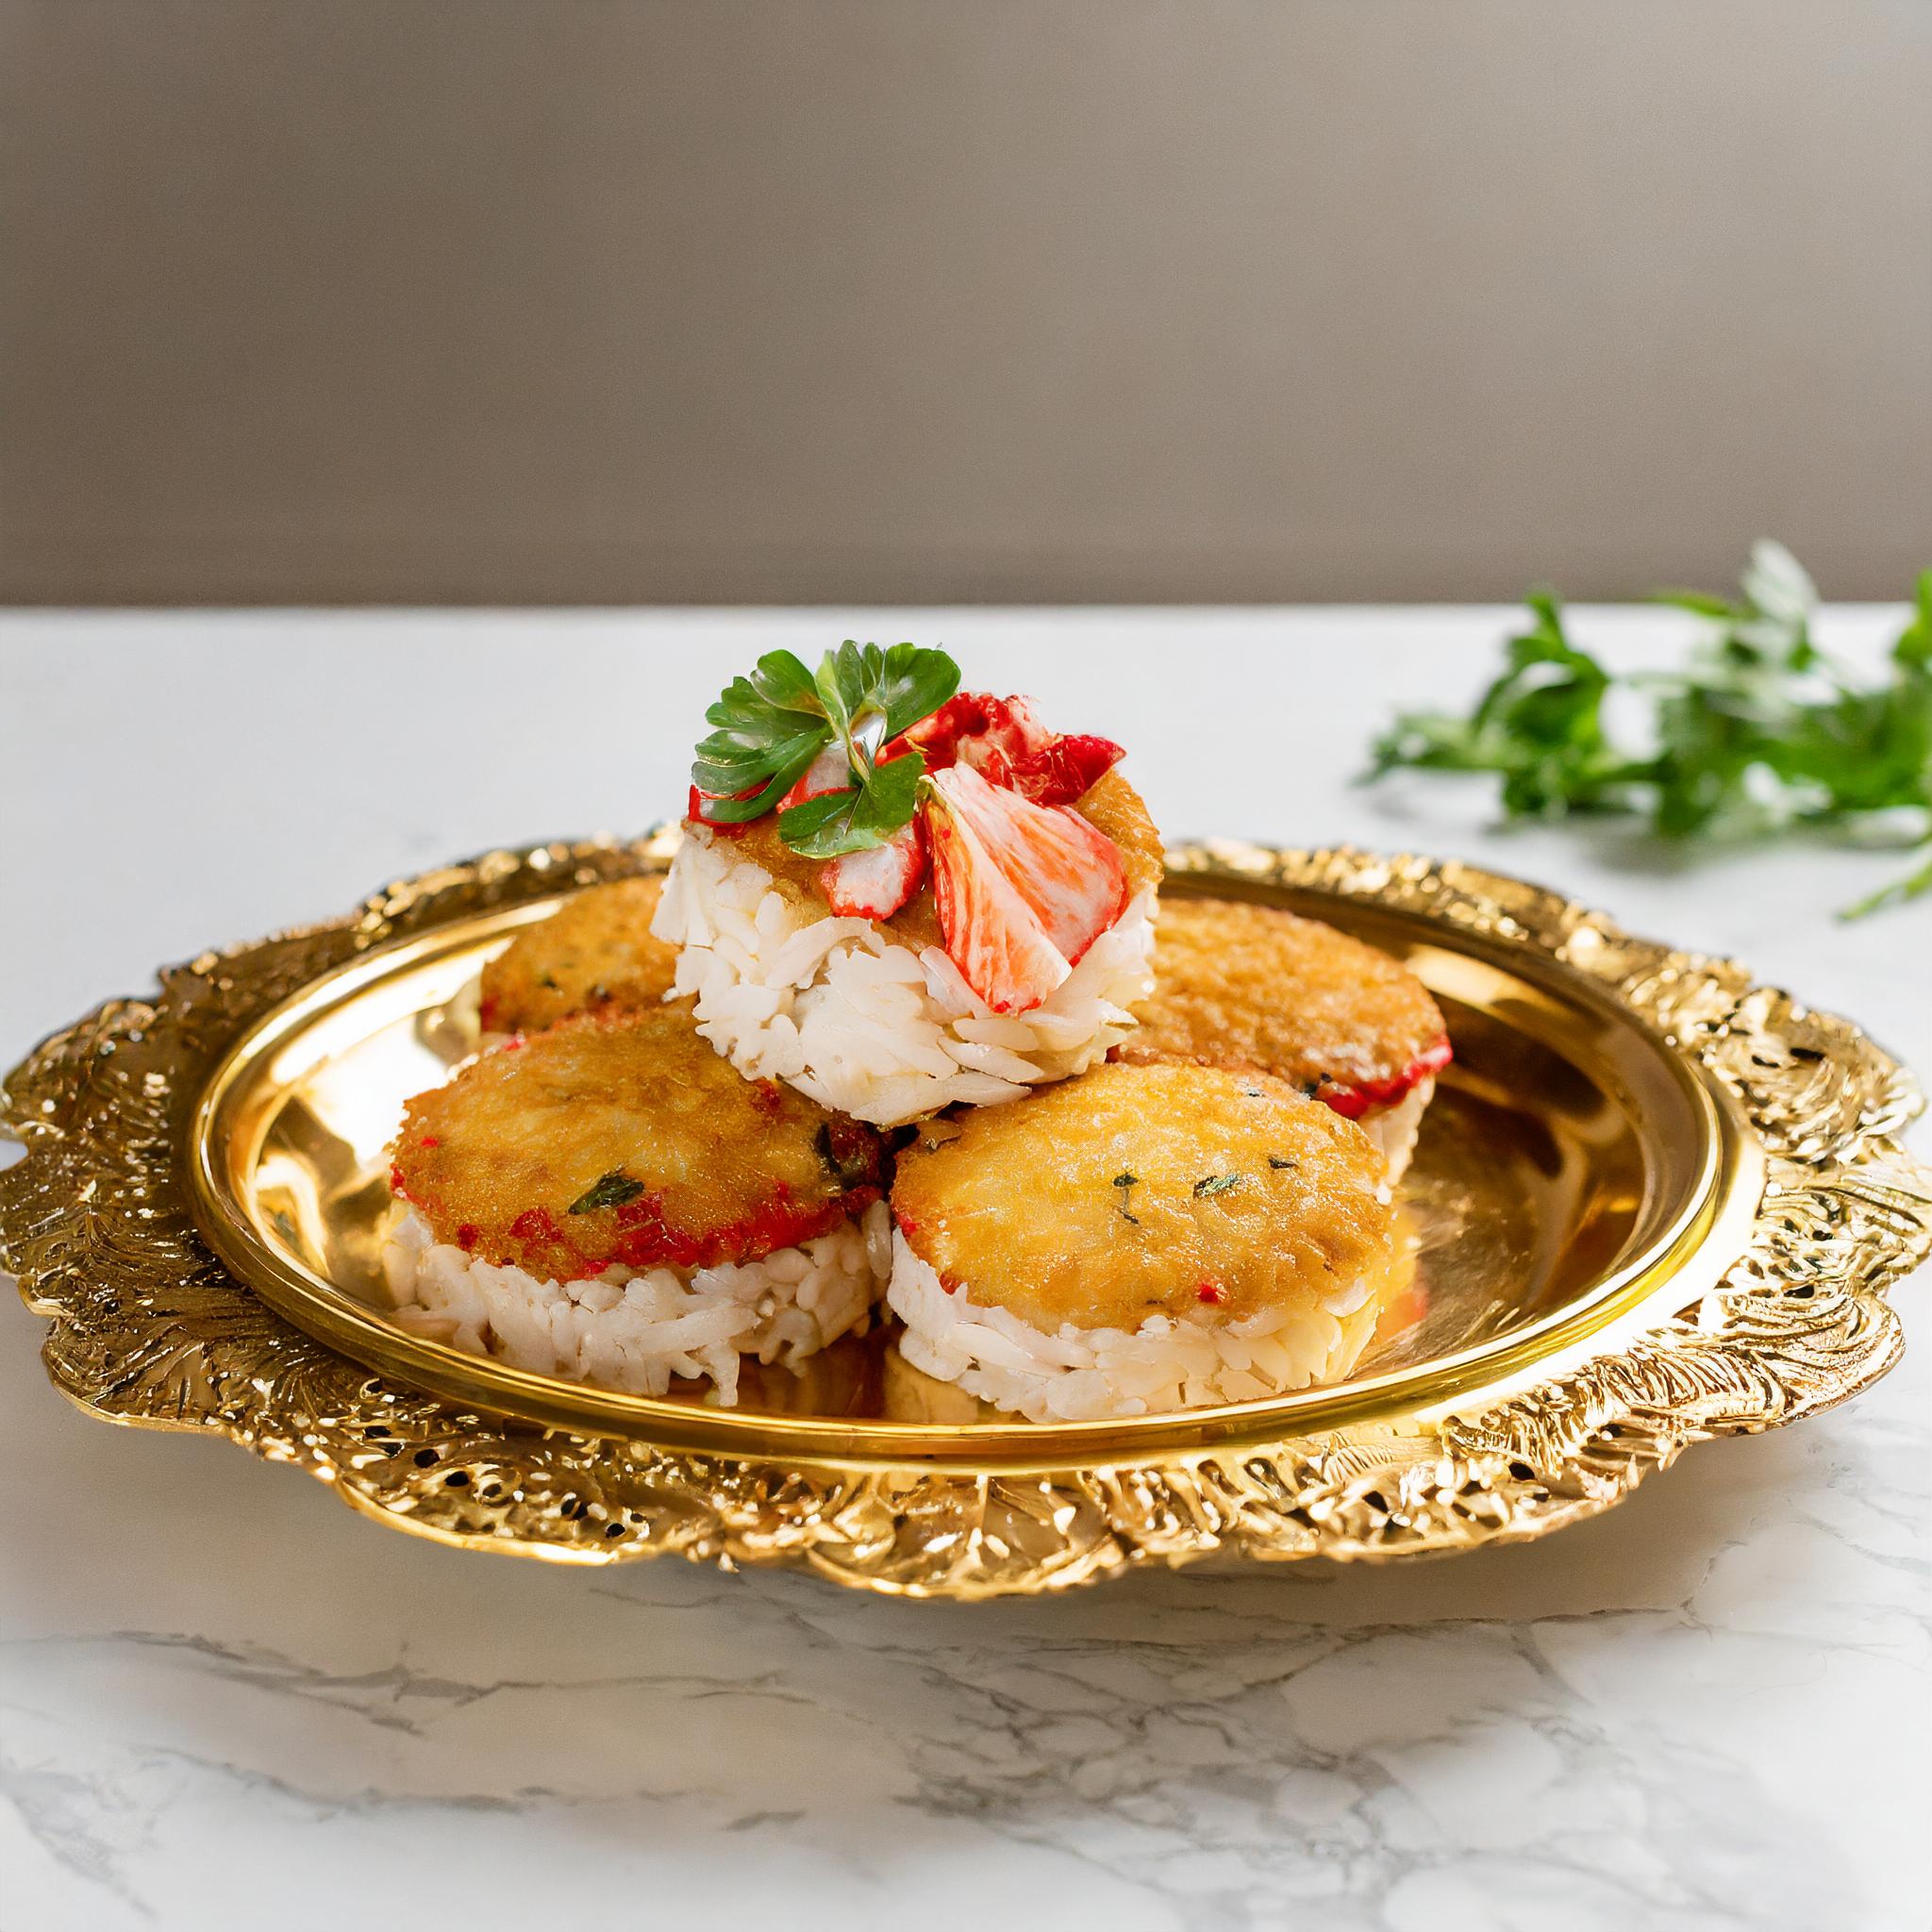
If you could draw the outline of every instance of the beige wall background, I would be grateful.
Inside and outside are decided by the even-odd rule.
[[[1506,598],[1541,578],[1584,596],[1729,580],[1751,537],[1782,535],[1839,596],[1895,596],[1932,557],[1932,7],[1922,0],[0,0],[0,597],[105,602]]]

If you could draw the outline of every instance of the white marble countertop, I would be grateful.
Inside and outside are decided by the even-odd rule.
[[[1699,1448],[1610,1515],[1533,1546],[1404,1568],[1139,1575],[1058,1601],[952,1607],[868,1599],[796,1574],[723,1574],[670,1561],[588,1573],[450,1552],[367,1524],[315,1485],[224,1443],[108,1429],[66,1407],[38,1368],[39,1324],[8,1298],[0,1337],[0,1927],[613,1925],[715,1921],[811,1926],[1315,1927],[1384,1932],[1696,1932],[1733,1927],[1915,1932],[1932,1923],[1931,1313],[1924,1277],[1901,1291],[1912,1345],[1902,1369],[1857,1403],[1790,1431]],[[974,683],[1035,691],[1047,715],[1120,737],[1164,827],[1459,854],[1563,886],[1641,930],[1739,957],[1932,1070],[1932,902],[1851,927],[1830,909],[1897,869],[1897,858],[1778,850],[1690,868],[1617,835],[1492,831],[1479,789],[1350,790],[1365,738],[1394,701],[1461,698],[1486,671],[1505,612],[971,612],[14,615],[0,629],[0,706],[8,764],[0,864],[0,1051],[8,1059],[103,995],[142,990],[158,961],[343,908],[388,877],[498,842],[641,824],[677,807],[694,719],[727,673],[770,643],[918,636],[968,656]],[[1641,654],[1671,636],[1664,614],[1595,613],[1580,629]],[[1888,613],[1840,610],[1825,631],[1855,648],[1889,634]]]

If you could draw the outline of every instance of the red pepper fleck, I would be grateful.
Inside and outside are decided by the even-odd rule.
[[[1212,1305],[1220,1305],[1226,1300],[1226,1291],[1219,1284],[1211,1280],[1203,1280],[1196,1288],[1197,1298],[1204,1304]]]
[[[425,1135],[419,1142],[419,1146],[426,1150],[435,1148],[441,1144],[440,1137],[433,1135]]]
[[[862,1211],[880,1191],[875,1186],[862,1188],[811,1208],[795,1202],[789,1187],[779,1183],[771,1197],[741,1220],[696,1232],[667,1222],[661,1194],[648,1193],[619,1206],[606,1224],[601,1213],[579,1217],[588,1224],[579,1238],[577,1229],[525,1227],[531,1216],[520,1217],[509,1232],[525,1242],[520,1263],[532,1272],[552,1272],[561,1278],[589,1278],[614,1263],[638,1270],[658,1266],[696,1268],[754,1258],[817,1238],[841,1224],[850,1213]],[[594,1248],[578,1244],[580,1240],[595,1241]]]
[[[1454,1051],[1446,1035],[1412,1061],[1399,1075],[1358,1083],[1340,1083],[1324,1078],[1318,1083],[1315,1097],[1345,1119],[1356,1120],[1374,1108],[1395,1103],[1415,1087],[1451,1062]]]
[[[560,1231],[547,1209],[539,1207],[528,1209],[515,1218],[508,1228],[511,1237],[525,1243],[554,1241],[559,1237]]]
[[[538,1205],[523,1211],[483,1249],[481,1226],[466,1223],[455,1229],[454,1241],[497,1265],[518,1265],[540,1276],[564,1280],[590,1279],[614,1264],[641,1270],[660,1266],[692,1269],[749,1260],[814,1240],[864,1211],[884,1191],[877,1166],[877,1140],[869,1129],[857,1129],[869,1136],[874,1158],[871,1175],[837,1197],[815,1204],[802,1202],[789,1184],[778,1181],[751,1211],[735,1222],[694,1229],[668,1222],[662,1194],[647,1193],[616,1207],[565,1219]],[[444,1241],[442,1215],[434,1201],[406,1190],[400,1166],[391,1172],[394,1191],[424,1209]]]

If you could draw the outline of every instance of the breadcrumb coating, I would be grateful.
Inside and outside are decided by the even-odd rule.
[[[1393,1264],[1392,1221],[1379,1157],[1361,1129],[1273,1076],[1165,1063],[1105,1065],[1002,1107],[975,1109],[958,1122],[929,1125],[900,1157],[891,1207],[909,1245],[946,1283],[1050,1331],[1060,1325],[1134,1328],[1150,1314],[1197,1314],[1205,1303],[1235,1322],[1264,1310],[1311,1306]]]
[[[676,949],[649,932],[662,891],[662,876],[649,875],[590,888],[572,897],[551,916],[526,930],[483,970],[480,1020],[488,1031],[533,1033],[576,1012],[603,1008],[631,1012],[660,1004],[675,977]]]
[[[1269,1073],[1306,1091],[1365,1091],[1377,1105],[1392,1101],[1446,1059],[1443,1016],[1420,980],[1388,954],[1322,923],[1270,907],[1228,900],[1171,896],[1163,900],[1155,955],[1156,991],[1138,1010],[1141,1027],[1123,1046],[1122,1058],[1133,1061],[1174,1060]]]
[[[874,1131],[834,1115],[787,1086],[745,1079],[697,1035],[684,1010],[660,1007],[634,1014],[581,1014],[481,1056],[447,1084],[410,1099],[391,1154],[393,1188],[425,1213],[437,1237],[499,1265],[515,1264],[542,1278],[583,1279],[610,1266],[694,1268],[753,1259],[824,1233],[876,1198],[882,1188],[882,1146]]]

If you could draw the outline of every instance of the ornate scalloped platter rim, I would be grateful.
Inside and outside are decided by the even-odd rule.
[[[748,1455],[842,1471],[915,1463],[951,1472],[1035,1472],[1207,1448],[1230,1449],[1354,1427],[1425,1423],[1473,1400],[1496,1400],[1560,1373],[1572,1359],[1679,1307],[1713,1283],[1741,1243],[1762,1179],[1762,1161],[1722,1088],[1671,1050],[1643,1022],[1569,968],[1467,930],[1441,936],[1416,915],[1395,913],[1377,936],[1412,958],[1428,949],[1464,975],[1485,966],[1496,982],[1464,990],[1509,1010],[1509,1024],[1557,1040],[1593,1012],[1606,1029],[1617,1064],[1601,1076],[1645,1080],[1652,1105],[1679,1104],[1668,1165],[1641,1231],[1586,1291],[1494,1339],[1346,1383],[1270,1401],[1141,1419],[1053,1425],[989,1419],[960,1426],[722,1409],[585,1386],[475,1357],[402,1329],[288,1250],[253,1188],[275,1106],[372,1027],[419,1013],[470,979],[482,957],[558,903],[553,896],[505,912],[452,922],[371,951],[308,984],[241,1033],[209,1076],[192,1118],[189,1178],[197,1230],[231,1271],[303,1330],[373,1370],[446,1399],[516,1421],[692,1452]],[[1336,913],[1328,894],[1277,894],[1307,911]],[[371,996],[393,988],[400,996],[370,1013]],[[1211,876],[1182,879],[1182,889],[1230,884]],[[1523,995],[1542,991],[1557,1004],[1540,1008]]]
[[[1690,1241],[1723,1275],[1687,1269],[1570,1348],[1385,1420],[1273,1426],[1191,1449],[1138,1442],[1131,1457],[1078,1466],[884,1464],[710,1453],[508,1422],[371,1374],[276,1315],[211,1253],[193,1225],[186,1171],[193,1110],[214,1068],[241,1034],[340,965],[467,918],[534,916],[556,892],[667,862],[675,833],[494,852],[390,886],[349,918],[201,958],[165,973],[158,995],[106,1004],[47,1041],[8,1078],[0,1124],[27,1153],[0,1175],[0,1261],[50,1326],[42,1355],[55,1386],[89,1413],[125,1424],[213,1431],[314,1475],[372,1519],[456,1545],[591,1564],[666,1553],[711,1562],[803,1563],[840,1584],[894,1593],[967,1599],[1064,1589],[1146,1563],[1185,1564],[1209,1555],[1384,1560],[1537,1537],[1608,1507],[1693,1441],[1799,1421],[1869,1387],[1899,1355],[1900,1326],[1885,1292],[1932,1250],[1932,1175],[1895,1139],[1922,1106],[1911,1078],[1851,1024],[1754,983],[1743,967],[1641,940],[1556,893],[1452,861],[1212,842],[1170,854],[1173,888],[1307,896],[1368,921],[1413,917],[1516,958],[1554,960],[1638,1020],[1723,1100],[1716,1117],[1761,1174]]]

